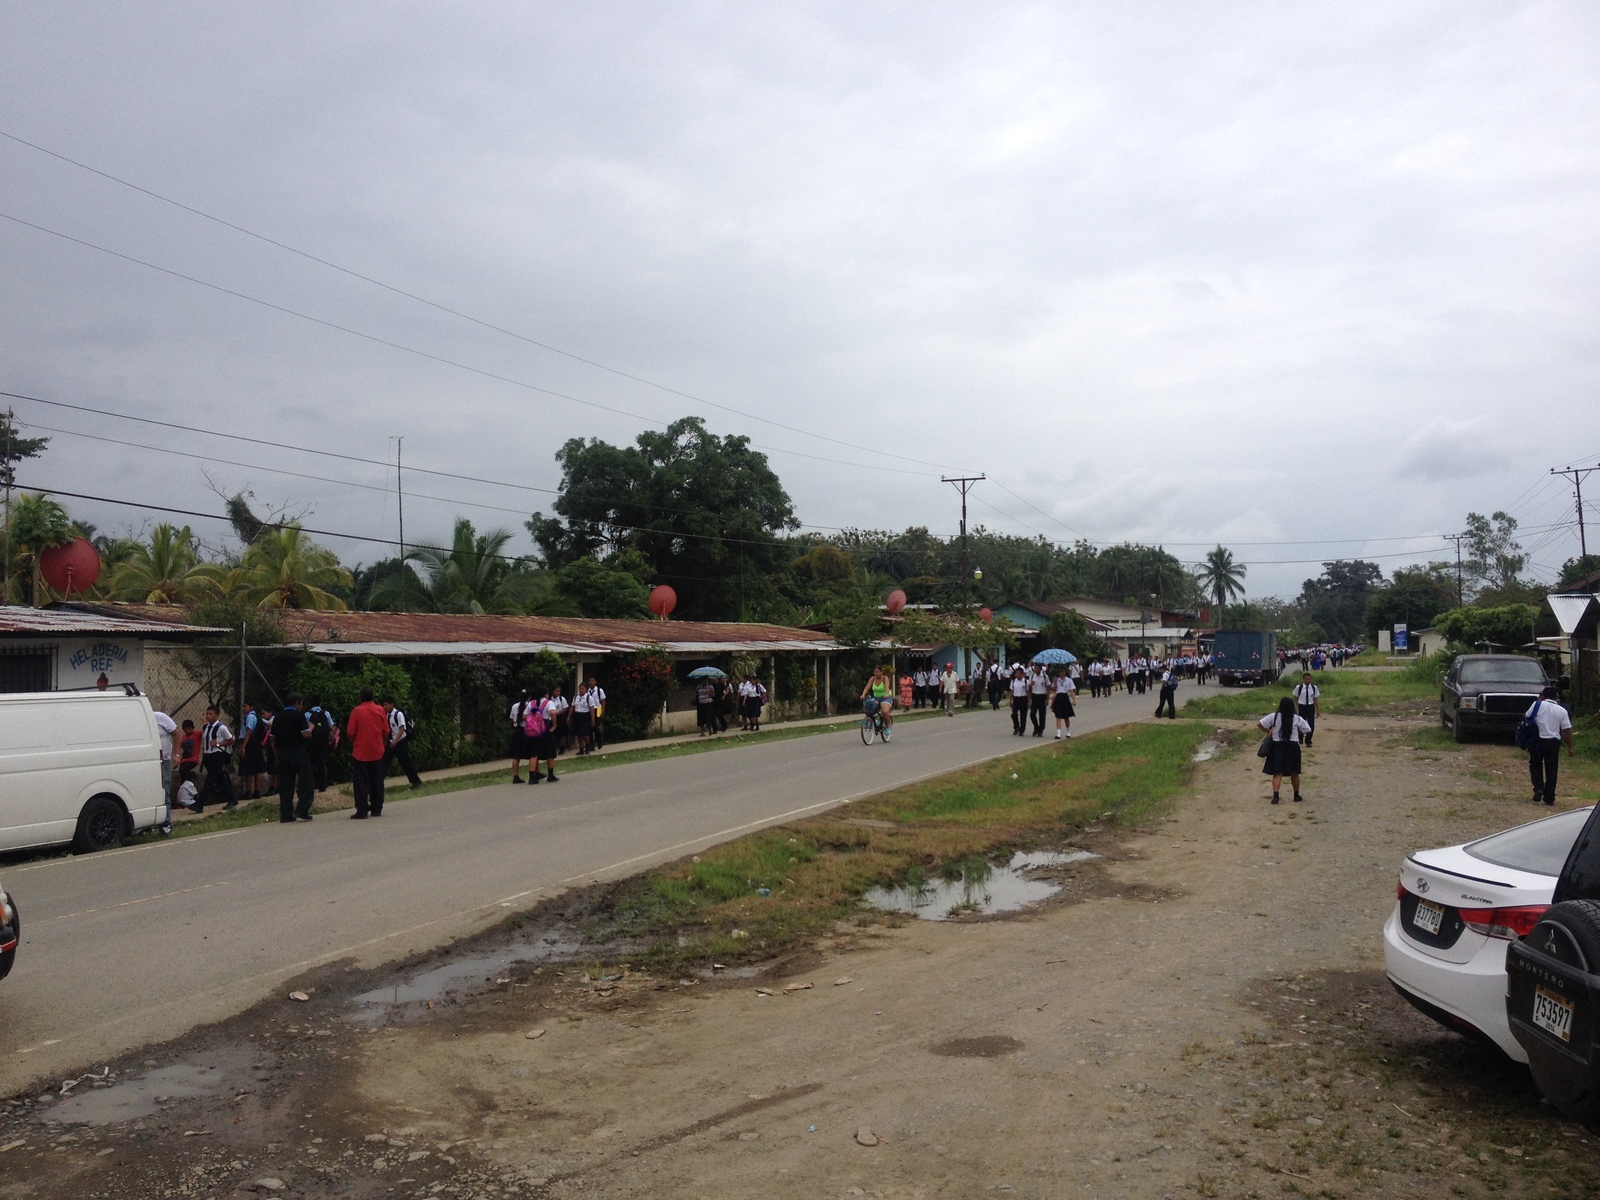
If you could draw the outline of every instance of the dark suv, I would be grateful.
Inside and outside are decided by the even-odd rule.
[[[1456,742],[1464,742],[1481,733],[1513,734],[1519,721],[1543,690],[1552,683],[1540,663],[1531,658],[1507,654],[1470,654],[1457,657],[1443,680],[1440,696],[1441,723],[1452,730]]]

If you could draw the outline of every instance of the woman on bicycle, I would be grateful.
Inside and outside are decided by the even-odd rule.
[[[876,711],[881,712],[884,726],[892,726],[892,710],[893,706],[892,683],[883,666],[879,663],[864,687],[861,697],[865,714],[870,717]]]

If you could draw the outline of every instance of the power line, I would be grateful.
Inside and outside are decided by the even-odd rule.
[[[0,397],[23,400],[59,408],[217,438],[378,467],[386,473],[393,464],[386,461],[219,431],[16,393],[0,391]],[[412,473],[556,496],[561,496],[561,490],[419,467],[405,468]],[[202,461],[216,461],[251,469],[256,465],[214,458],[210,456],[106,438],[74,431],[57,430],[62,433],[193,458]],[[319,481],[357,487],[372,487],[343,480],[262,466],[258,469]],[[648,511],[677,515],[693,515],[693,510],[682,510],[631,499],[627,502]],[[799,528],[841,532],[843,528],[801,523]],[[425,496],[442,502],[469,505],[474,503],[447,497]],[[519,513],[523,511],[480,504],[476,507]]]
[[[329,329],[494,381],[639,421],[647,425],[656,424],[656,419],[624,409],[583,398],[478,367],[310,314],[96,244],[1,211],[0,217],[14,223],[147,269]],[[930,477],[930,472],[918,471],[831,459],[778,447],[758,447],[770,453],[788,454],[854,468]]]
[[[0,136],[127,188],[285,252],[477,326],[593,368],[698,404],[811,438],[872,454],[935,468],[941,465],[811,431],[714,401],[545,342],[350,268],[207,212],[57,152],[1,129]]]

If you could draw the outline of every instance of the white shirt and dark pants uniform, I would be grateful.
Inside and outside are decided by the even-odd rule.
[[[1320,695],[1320,689],[1313,684],[1301,683],[1294,688],[1293,695],[1297,705],[1298,715],[1305,719],[1309,729],[1304,738],[1304,745],[1310,748],[1313,739],[1318,699]]]
[[[1164,708],[1168,717],[1172,719],[1176,718],[1175,701],[1175,692],[1178,678],[1175,670],[1169,668],[1162,676],[1157,708],[1154,714],[1156,718],[1161,718]]]
[[[422,783],[414,762],[409,745],[409,729],[405,713],[397,707],[389,713],[389,743],[384,761],[384,776],[388,775],[393,764],[398,763],[404,771],[412,788],[419,788]]]
[[[1033,737],[1042,738],[1046,723],[1046,711],[1049,704],[1049,694],[1051,690],[1051,682],[1046,672],[1041,668],[1031,674],[1028,680],[1030,715],[1033,727]]]
[[[1567,710],[1553,698],[1545,697],[1530,707],[1525,716],[1534,722],[1538,730],[1538,740],[1529,750],[1530,775],[1535,801],[1554,806],[1562,741],[1566,741],[1570,755],[1571,751],[1572,724]]]

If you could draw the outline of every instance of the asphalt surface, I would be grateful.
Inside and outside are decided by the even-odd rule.
[[[771,823],[792,819],[889,788],[1042,744],[1012,736],[1007,711],[903,722],[890,745],[863,746],[853,729],[665,760],[591,770],[538,788],[507,784],[414,799],[398,791],[381,819],[356,822],[337,812],[291,827],[272,824],[8,867],[0,863],[0,876],[19,903],[25,929],[15,971],[0,987],[0,1096],[241,1012],[309,968],[341,960],[369,968],[450,943],[574,886],[631,874]],[[1082,700],[1073,729],[1082,732],[1151,717],[1154,696]],[[1211,691],[1184,684],[1179,698]]]

